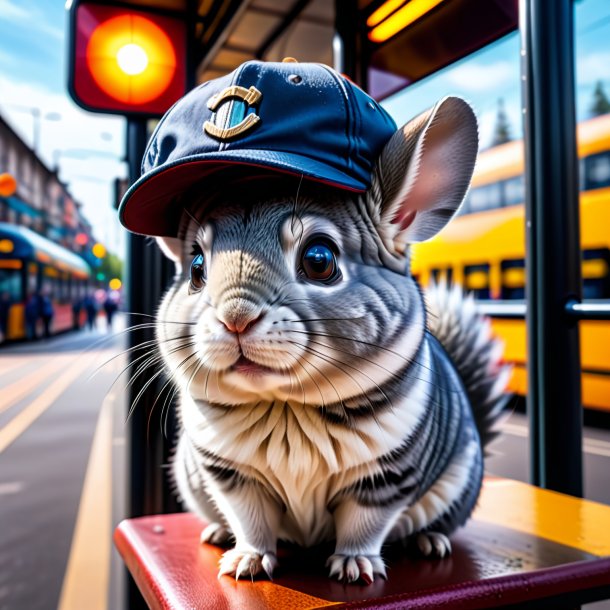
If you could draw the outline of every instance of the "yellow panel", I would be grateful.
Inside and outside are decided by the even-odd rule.
[[[476,519],[510,528],[588,552],[598,556],[610,555],[610,507],[600,504],[537,488],[520,482],[507,480],[486,480],[485,484],[474,515]]]
[[[20,304],[13,304],[9,310],[9,314],[7,330],[7,339],[20,339],[25,337],[25,320],[24,305]]]
[[[582,379],[582,388],[583,404],[589,407],[608,411],[610,408],[610,377],[597,375],[583,374]]]
[[[511,362],[517,362],[524,363],[526,356],[526,332],[524,320],[496,319],[492,319],[492,328],[495,335],[501,338],[504,343],[504,360]]]
[[[580,323],[581,339],[581,355],[583,368],[588,369],[596,369],[610,372],[610,321],[584,321]]]

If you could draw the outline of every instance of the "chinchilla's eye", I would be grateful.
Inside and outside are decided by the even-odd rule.
[[[191,264],[190,273],[190,285],[193,291],[197,291],[202,289],[203,287],[205,279],[205,272],[204,257],[202,253],[198,253],[193,259]]]
[[[337,262],[335,253],[331,248],[329,244],[317,240],[309,243],[303,251],[301,259],[301,269],[304,276],[311,280],[327,284],[331,284],[340,279],[341,275]]]

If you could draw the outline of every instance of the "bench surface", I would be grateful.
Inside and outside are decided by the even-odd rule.
[[[204,524],[191,514],[151,516],[123,521],[115,531],[115,542],[148,605],[155,609],[190,609],[231,610],[342,608],[482,608],[529,604],[553,607],[582,603],[610,596],[610,507],[537,488],[519,482],[502,479],[486,479],[474,517],[452,537],[453,555],[441,560],[420,559],[398,547],[384,549],[384,558],[388,566],[388,581],[377,579],[371,586],[346,585],[329,579],[324,568],[326,556],[332,552],[332,547],[305,551],[292,546],[280,546],[278,556],[280,563],[272,582],[262,580],[237,582],[228,576],[217,579],[217,564],[223,550],[215,546],[199,544],[199,535]]]

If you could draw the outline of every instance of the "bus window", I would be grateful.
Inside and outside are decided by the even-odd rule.
[[[602,299],[610,297],[610,249],[597,249],[585,250],[583,253],[582,272],[583,280],[583,297],[586,299]]]
[[[27,269],[27,277],[26,281],[27,291],[27,295],[33,294],[38,290],[39,284],[39,266],[35,263],[29,263]]]
[[[523,175],[520,175],[513,178],[503,181],[504,191],[504,199],[503,204],[507,206],[524,203],[525,197],[525,184]]]
[[[21,286],[21,269],[15,265],[15,268],[7,268],[0,265],[0,294],[9,293],[11,301],[16,302],[23,300]],[[0,261],[0,263],[21,263],[21,261]]]
[[[490,299],[490,265],[486,262],[485,264],[469,265],[465,266],[464,271],[464,280],[466,291],[473,293],[476,299]]]
[[[501,299],[525,299],[525,272],[524,259],[510,259],[501,262]]]
[[[469,199],[469,212],[477,212],[500,207],[502,204],[502,191],[500,183],[496,182],[491,184],[477,187],[471,189]]]
[[[453,268],[438,269],[440,268],[433,268],[430,272],[433,279],[437,284],[442,281],[446,282],[448,286],[452,283],[453,273]]]
[[[610,186],[610,150],[585,157],[584,162],[584,172],[583,170],[584,180],[583,189],[586,191]]]

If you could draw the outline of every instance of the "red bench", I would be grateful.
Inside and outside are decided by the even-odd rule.
[[[449,559],[431,561],[415,558],[396,549],[387,549],[388,581],[378,580],[370,586],[346,585],[328,579],[324,565],[328,549],[306,551],[288,546],[281,547],[279,554],[280,564],[274,581],[236,581],[228,577],[217,578],[217,564],[223,550],[198,543],[203,523],[191,514],[153,516],[123,521],[115,531],[115,542],[147,603],[154,609],[190,609],[231,610],[339,608],[427,608],[568,607],[610,596],[610,507],[503,479],[487,479],[474,517],[453,538],[453,554]]]

